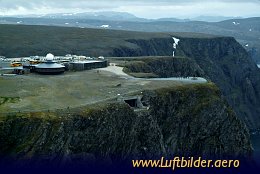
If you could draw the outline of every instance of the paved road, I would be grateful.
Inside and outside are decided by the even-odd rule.
[[[160,81],[164,81],[166,80],[175,81],[187,82],[198,83],[207,83],[207,80],[201,77],[195,77],[197,78],[191,77],[184,78],[180,77],[172,77],[170,78],[157,78],[149,79],[147,80],[151,80],[158,81],[156,80]]]
[[[134,77],[130,76],[127,74],[123,72],[123,67],[113,66],[109,66],[105,68],[101,68],[98,70],[102,70],[106,71],[111,72],[119,76],[127,78],[131,78],[134,79]]]
[[[131,80],[140,80],[145,81],[143,80],[156,81],[177,81],[181,82],[198,83],[207,83],[207,80],[205,78],[199,77],[195,78],[191,77],[185,78],[180,77],[162,78],[136,78],[129,75],[123,72],[123,67],[113,66],[109,66],[105,68],[101,68],[98,70],[101,70],[111,72],[123,78]]]

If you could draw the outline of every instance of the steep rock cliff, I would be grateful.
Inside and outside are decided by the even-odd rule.
[[[163,78],[168,77],[193,77],[191,76],[200,77],[204,77],[206,76],[204,72],[194,60],[188,58],[180,57],[146,57],[148,58],[136,59],[140,61],[133,61],[133,63],[130,61],[127,65],[126,63],[124,71],[128,73],[153,73],[158,76]]]
[[[180,33],[177,33],[172,35],[180,39],[180,41],[175,52],[175,56],[187,57],[194,60],[198,66],[202,69],[208,79],[214,82],[218,86],[228,102],[237,114],[248,126],[251,130],[260,128],[260,72],[255,63],[250,58],[245,49],[232,37],[223,37],[203,36]],[[128,48],[121,48],[119,53],[117,48],[113,53],[112,56],[148,56],[171,55],[173,50],[172,46],[173,40],[171,39],[161,38],[157,42],[146,40],[129,40],[129,42],[137,44],[139,47],[138,51],[133,55],[133,51],[128,55]],[[174,71],[175,67],[168,69],[169,73],[165,75],[164,70],[155,64],[153,64],[154,68],[162,71],[159,73],[163,77],[169,77],[173,74],[170,71]],[[156,52],[153,50],[160,50],[160,52]],[[151,52],[147,51],[151,48]],[[156,44],[160,42],[160,45]]]
[[[216,86],[212,84],[205,84],[201,85],[190,85],[144,92],[143,103],[149,105],[151,109],[135,112],[125,104],[114,103],[91,107],[86,107],[76,111],[70,111],[63,113],[22,113],[5,117],[1,117],[0,132],[0,148],[1,162],[8,162],[13,160],[17,160],[23,163],[45,164],[50,163],[54,165],[60,164],[75,163],[83,161],[104,161],[112,163],[118,160],[127,160],[133,158],[156,158],[162,155],[171,157],[174,155],[187,155],[214,157],[236,157],[247,158],[251,156],[252,150],[247,129],[243,123],[237,118],[233,112],[225,103],[221,98],[220,92]]]
[[[249,127],[250,129],[259,128],[260,126],[260,74],[258,69],[255,63],[251,60],[246,51],[234,38],[224,37],[225,38],[205,39],[199,39],[181,38],[181,42],[177,48],[176,55],[185,55],[189,57],[194,59],[200,66],[211,80],[218,85],[228,102],[233,108],[239,117],[243,119]]]
[[[200,156],[200,155],[213,157],[234,156],[245,156],[249,151],[248,147],[249,147],[248,137],[243,135],[248,135],[244,125],[236,116],[230,107],[227,106],[221,97],[221,93],[215,85],[210,84],[208,85],[197,85],[181,87],[174,89],[161,89],[156,91],[156,93],[144,96],[144,100],[149,99],[148,103],[150,103],[152,109],[151,110],[150,115],[155,116],[163,136],[164,147],[167,154],[173,155],[173,153],[187,156],[191,155]],[[241,149],[239,146],[243,147],[247,152]],[[236,140],[240,139],[240,143]]]

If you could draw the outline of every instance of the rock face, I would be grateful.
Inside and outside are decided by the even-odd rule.
[[[211,157],[238,157],[245,158],[250,157],[252,150],[247,129],[243,123],[237,118],[232,110],[225,104],[221,98],[220,92],[216,86],[212,84],[205,84],[201,85],[196,85],[182,86],[154,91],[144,91],[143,103],[150,106],[150,110],[143,110],[136,113],[125,104],[113,103],[94,108],[88,107],[84,108],[77,112],[59,113],[37,113],[10,115],[0,122],[0,147],[1,161],[17,160],[24,163],[44,164],[49,163],[54,165],[59,164],[66,164],[72,162],[89,161],[98,161],[103,160],[113,162],[119,160],[127,160],[133,158],[154,158],[163,155],[171,157],[174,155],[189,155]]]
[[[125,65],[125,67],[124,71],[128,73],[153,73],[158,76],[163,78],[168,77],[194,77],[192,76],[199,77],[204,77],[206,76],[204,72],[194,60],[188,58],[176,57],[155,57],[157,58],[146,57],[148,58],[136,59],[140,61],[134,61],[134,63],[130,63]]]
[[[121,46],[121,47],[113,49],[113,52],[110,54],[113,56],[123,57],[142,56],[165,56],[172,55],[172,40],[169,36],[169,38],[165,37],[167,38],[161,38],[143,39],[131,39],[125,40],[128,42],[134,44],[138,46],[137,48],[133,48],[125,47]]]
[[[244,120],[250,129],[256,129],[260,127],[260,72],[255,63],[251,60],[246,51],[241,45],[233,38],[225,37],[227,38],[203,39],[194,39],[182,38],[176,53],[178,55],[185,55],[189,57],[194,59],[204,71],[207,76],[219,87],[229,103],[240,118]]]
[[[250,151],[248,137],[243,135],[248,135],[244,125],[239,120],[235,115],[231,108],[226,105],[221,98],[220,92],[215,85],[209,84],[211,85],[198,85],[182,87],[176,89],[166,90],[162,89],[157,91],[155,95],[148,96],[151,106],[150,116],[154,116],[157,122],[159,129],[163,136],[161,137],[166,154],[170,154],[170,156],[177,154],[189,156],[190,155],[200,156],[200,155],[220,158],[224,156],[243,156]],[[243,149],[247,149],[246,152],[238,147],[243,145]],[[240,143],[236,140],[240,139]],[[147,99],[145,95],[144,100]],[[236,134],[238,130],[240,133]]]
[[[201,70],[202,69],[208,79],[212,81],[218,86],[228,102],[237,114],[248,126],[252,130],[260,128],[260,72],[255,63],[250,58],[246,51],[234,38],[228,37],[211,37],[185,36],[182,34],[175,34],[174,36],[180,39],[180,41],[175,52],[175,56],[187,57],[193,60]],[[164,38],[159,41],[157,41],[156,44],[160,42],[160,45],[152,45],[156,42],[148,40],[129,40],[133,43],[137,44],[140,48],[134,55],[132,50],[130,53],[128,48],[120,48],[121,51],[115,50],[113,56],[150,56],[171,55],[173,50],[172,44],[167,46],[167,43],[173,43],[172,39],[166,39]],[[156,72],[162,77],[168,77],[174,73],[176,67],[167,68],[168,73],[164,74],[165,70],[161,68],[161,64],[152,64],[153,68],[161,72]],[[173,65],[170,60],[167,64]],[[156,52],[153,50],[160,50],[160,52]],[[153,51],[148,52],[149,48]],[[161,53],[163,49],[165,53]]]

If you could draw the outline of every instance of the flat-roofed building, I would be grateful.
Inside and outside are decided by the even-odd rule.
[[[69,69],[75,71],[81,71],[94,69],[99,68],[103,68],[108,66],[108,64],[107,60],[87,60],[89,61],[85,60],[87,61],[79,61],[71,62],[70,65]]]

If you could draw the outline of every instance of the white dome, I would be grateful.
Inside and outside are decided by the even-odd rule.
[[[54,55],[50,53],[46,55],[46,60],[50,61],[54,60]]]

